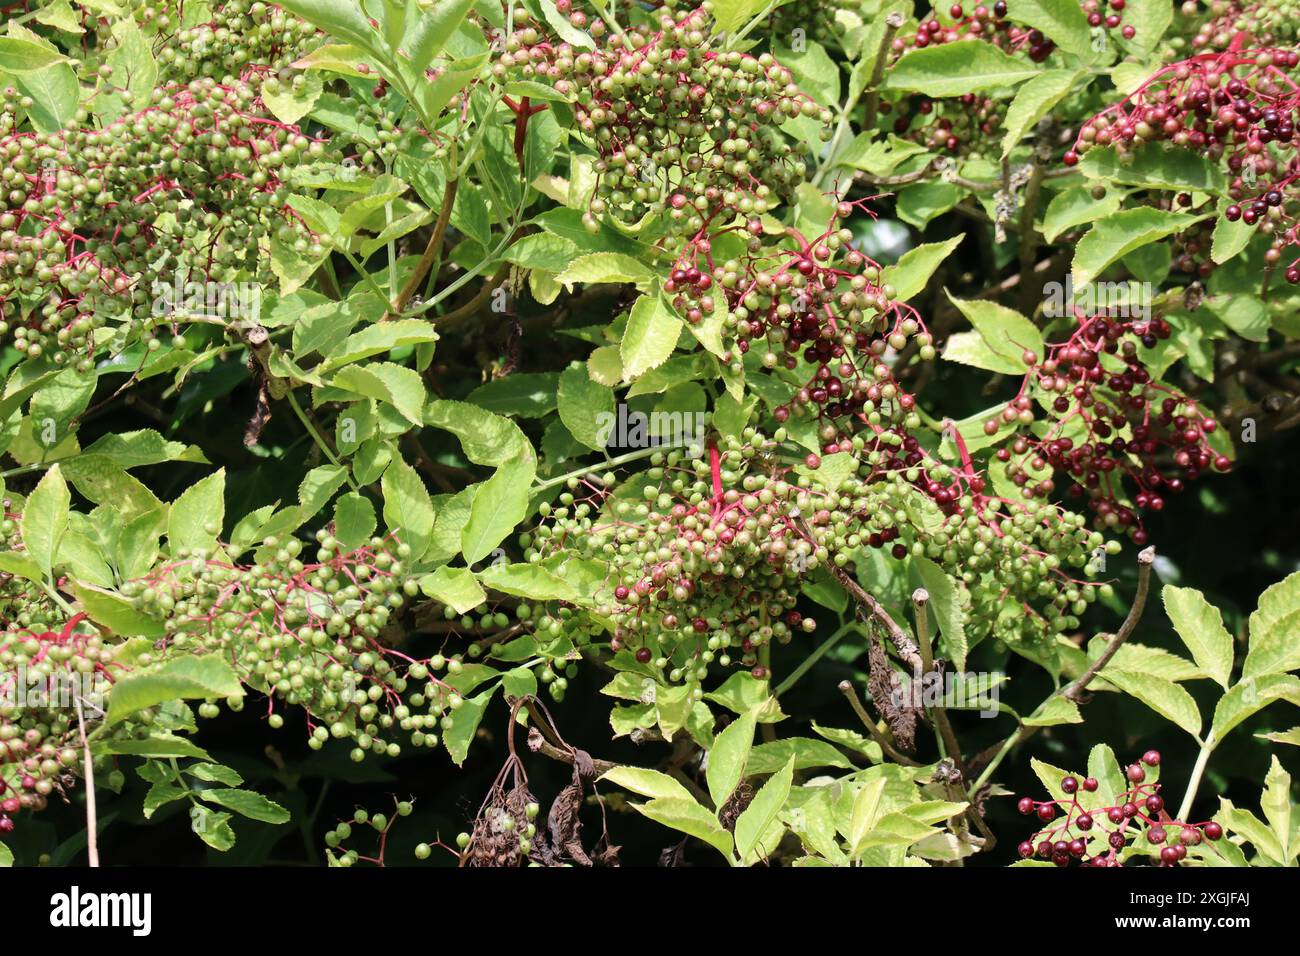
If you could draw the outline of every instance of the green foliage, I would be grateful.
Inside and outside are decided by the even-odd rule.
[[[315,846],[329,779],[400,789],[388,762],[413,752],[441,788],[435,828],[481,800],[451,792],[497,757],[506,763],[454,848],[431,836],[414,855],[491,865],[644,862],[672,829],[678,854],[736,865],[918,866],[1008,860],[998,797],[1033,774],[1070,816],[1161,795],[1159,777],[1187,784],[1182,806],[1150,809],[1117,844],[1096,830],[1070,858],[1211,865],[1295,865],[1300,844],[1289,763],[1300,729],[1276,716],[1300,701],[1300,556],[1289,541],[1250,559],[1251,584],[1225,586],[1195,525],[1252,499],[1240,468],[1268,473],[1255,428],[1279,444],[1295,421],[1297,235],[1295,33],[1269,2],[1225,21],[1219,8],[1174,19],[1169,0],[1133,0],[1094,26],[1077,0],[1013,0],[973,32],[967,11],[855,0],[665,2],[346,0],[204,3],[36,0],[0,35],[0,455],[0,837],[0,865],[35,863],[96,802],[193,832],[201,850],[253,862],[297,823],[316,863],[380,862],[412,800],[338,824]],[[1213,824],[1188,821],[1203,784],[1265,775],[1258,816],[1223,799]],[[1190,762],[1120,766],[1103,741],[1149,735]],[[570,781],[546,809],[528,789],[532,761],[554,761]],[[288,748],[215,745],[238,722],[291,735]],[[1030,756],[1038,732],[1081,766],[1079,779]],[[1146,605],[1156,586],[1171,630]],[[1179,852],[1152,833],[1177,824]]]

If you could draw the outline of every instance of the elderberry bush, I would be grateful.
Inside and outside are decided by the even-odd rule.
[[[327,865],[1294,866],[1292,771],[1300,699],[1300,555],[1289,529],[1300,392],[1297,120],[1300,56],[1288,3],[1063,2],[936,5],[846,0],[536,0],[136,2],[29,0],[13,8],[0,56],[0,864],[131,864],[160,842],[182,863],[210,859]],[[1122,768],[1111,746],[1146,754]]]

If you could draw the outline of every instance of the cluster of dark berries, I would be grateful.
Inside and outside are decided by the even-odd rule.
[[[1166,142],[1195,151],[1224,166],[1228,176],[1228,195],[1234,202],[1223,211],[1226,219],[1251,225],[1272,238],[1272,248],[1265,254],[1270,267],[1281,262],[1283,248],[1300,245],[1297,235],[1295,182],[1298,177],[1296,125],[1300,91],[1292,77],[1300,63],[1300,50],[1265,48],[1203,53],[1164,68],[1123,101],[1098,114],[1082,126],[1074,148],[1064,155],[1066,165],[1075,165],[1087,150],[1108,145],[1123,154],[1151,142]],[[1284,273],[1289,282],[1300,282],[1300,257],[1288,265]],[[1190,205],[1191,195],[1176,200],[1182,205]],[[1197,265],[1197,272],[1204,275],[1210,267]]]
[[[1050,345],[1044,358],[1027,351],[1023,357],[1030,369],[1020,393],[999,415],[985,422],[984,432],[993,437],[1005,428],[1016,430],[1014,439],[994,453],[1026,498],[1046,498],[1056,489],[1051,474],[1063,471],[1075,480],[1069,493],[1086,499],[1100,529],[1125,532],[1139,545],[1148,541],[1139,514],[1126,504],[1125,477],[1138,486],[1132,502],[1137,510],[1162,510],[1167,493],[1178,493],[1207,470],[1229,471],[1232,461],[1211,447],[1209,438],[1217,429],[1217,422],[1204,414],[1194,400],[1152,377],[1141,354],[1172,334],[1170,325],[1161,317],[1129,318],[1100,314],[1082,318],[1068,340]],[[1035,421],[1033,395],[1046,408],[1050,423],[1042,435],[1031,434],[1026,426]]]
[[[938,8],[920,21],[915,33],[902,35],[893,40],[892,55],[897,58],[909,49],[921,49],[965,39],[980,39],[1008,52],[1023,50],[1032,62],[1043,62],[1053,51],[1056,45],[1039,30],[1020,26],[1007,20],[1008,0],[997,0],[992,4],[979,4],[968,14],[962,5],[954,4],[948,9],[947,23],[942,19]],[[1086,0],[1085,5],[1097,6],[1096,0]],[[1122,8],[1125,0],[1112,0]],[[1102,22],[1108,22],[1109,18],[1103,17]]]
[[[178,284],[254,282],[269,274],[265,245],[273,239],[303,254],[321,252],[316,238],[290,208],[282,177],[286,169],[323,151],[323,145],[261,113],[252,89],[201,80],[185,86],[158,87],[138,107],[103,129],[85,128],[89,116],[80,109],[72,127],[56,133],[13,133],[0,139],[4,170],[0,174],[0,334],[9,334],[28,357],[88,368],[97,330],[111,319],[143,332],[156,348],[155,327],[174,321],[160,293]]]
[[[822,454],[834,454],[854,429],[843,422],[852,416],[873,427],[895,424],[912,429],[920,426],[912,398],[899,388],[884,357],[916,341],[923,359],[933,358],[932,340],[915,310],[892,297],[892,288],[882,282],[880,265],[852,247],[852,233],[840,224],[853,212],[854,204],[839,202],[830,225],[823,233],[809,240],[793,229],[787,231],[795,249],[765,248],[757,239],[762,227],[754,220],[745,251],[720,262],[713,255],[724,244],[716,238],[692,240],[664,286],[678,312],[693,326],[705,321],[722,305],[727,309],[722,326],[723,344],[737,357],[759,347],[765,369],[806,370],[809,378],[774,413],[779,423],[805,413],[821,423]]]
[[[1005,118],[1007,106],[1006,101],[967,93],[955,98],[935,100],[924,96],[908,97],[889,109],[900,113],[893,122],[893,131],[899,136],[924,146],[931,151],[962,155],[975,151],[997,133]]]
[[[831,114],[797,89],[791,73],[767,54],[756,57],[720,48],[711,31],[711,18],[702,8],[675,18],[664,14],[657,33],[633,30],[604,38],[604,47],[589,52],[551,41],[542,27],[526,26],[512,33],[494,67],[495,75],[544,81],[570,100],[577,129],[595,149],[597,182],[585,220],[592,230],[606,214],[632,227],[648,219],[661,220],[678,245],[730,223],[735,217],[758,217],[789,197],[808,172],[807,163],[782,136],[779,125],[799,115],[818,119],[829,139]]]
[[[1021,859],[1039,858],[1063,868],[1074,863],[1099,867],[1118,867],[1134,857],[1157,858],[1159,866],[1176,867],[1187,857],[1189,847],[1199,846],[1204,840],[1216,841],[1224,835],[1218,822],[1184,823],[1170,817],[1158,782],[1159,751],[1151,750],[1124,770],[1128,788],[1110,797],[1101,796],[1098,779],[1065,776],[1059,785],[1064,799],[1037,801],[1027,796],[1020,799],[1017,807],[1022,814],[1035,816],[1047,826],[1017,846]]]

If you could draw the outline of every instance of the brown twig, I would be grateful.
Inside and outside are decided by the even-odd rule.
[[[882,605],[842,568],[831,562],[826,566],[830,572],[840,583],[861,608],[883,625],[893,645],[900,656],[908,665],[914,673],[922,673],[922,660],[916,644],[889,615]]]
[[[380,321],[385,321],[393,315],[400,315],[404,310],[428,274],[441,249],[458,188],[459,178],[450,178],[445,187],[441,206],[433,232],[415,270],[399,293],[397,300],[393,303],[391,311],[386,311]]]
[[[1148,547],[1138,554],[1139,567],[1137,587],[1133,603],[1127,616],[1119,629],[1111,638],[1102,654],[1074,681],[1060,692],[1060,696],[1077,703],[1093,678],[1102,670],[1132,633],[1141,617],[1146,603],[1155,553],[1154,547]]]
[[[911,767],[921,766],[920,763],[897,750],[889,740],[879,729],[866,710],[850,681],[845,680],[840,682],[838,688],[844,695],[872,738],[881,748],[884,753],[897,763]]]

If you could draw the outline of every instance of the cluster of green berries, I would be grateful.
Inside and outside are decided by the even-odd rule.
[[[1085,569],[1105,539],[1086,528],[1086,519],[1048,504],[1010,504],[982,495],[983,480],[925,456],[916,440],[883,432],[869,442],[859,435],[843,444],[855,467],[826,485],[820,457],[810,454],[796,473],[781,456],[784,428],[768,438],[750,428],[741,439],[725,439],[702,459],[678,448],[653,456],[650,470],[630,478],[621,490],[612,475],[576,482],[557,508],[542,508],[542,525],[520,539],[529,560],[541,562],[560,556],[598,561],[608,570],[589,616],[611,623],[610,645],[677,682],[703,677],[710,664],[739,664],[765,676],[758,651],[771,641],[785,642],[816,627],[796,610],[802,584],[818,567],[848,568],[869,549],[878,549],[899,561],[914,555],[934,560],[967,586],[985,614],[971,616],[986,632],[1039,644],[1078,626],[1080,614],[1107,589],[1069,577],[1068,569]]]
[[[228,85],[243,80],[257,85],[263,75],[280,75],[324,39],[316,28],[279,6],[259,0],[233,0],[211,5],[210,18],[200,23],[188,22],[184,3],[179,0],[135,0],[132,11],[137,22],[148,33],[153,33],[154,55],[159,65],[159,84],[184,84],[206,78]],[[302,83],[300,77],[286,82]]]
[[[98,331],[113,318],[138,331],[156,348],[155,327],[171,321],[159,291],[180,283],[233,283],[268,276],[267,245],[273,238],[303,254],[320,253],[319,242],[287,205],[288,191],[280,180],[286,169],[323,152],[323,145],[261,113],[254,91],[246,85],[222,86],[207,78],[184,86],[159,87],[135,106],[139,108],[102,129],[86,128],[88,113],[80,109],[67,129],[54,133],[12,133],[0,141],[0,335],[8,334],[28,356],[89,369]]]
[[[1194,0],[1186,0],[1181,6],[1181,12],[1188,22],[1195,24],[1196,31],[1191,40],[1192,49],[1199,52],[1209,50],[1227,50],[1236,38],[1243,35],[1245,45],[1266,47],[1290,45],[1296,41],[1300,22],[1300,6],[1292,0],[1214,0],[1204,3]],[[1197,18],[1205,17],[1197,24]]]
[[[430,674],[439,667],[460,667],[444,660],[416,661],[394,650],[382,639],[385,628],[419,588],[404,570],[409,546],[379,537],[348,551],[323,529],[313,563],[303,562],[301,540],[265,539],[252,566],[234,566],[201,548],[141,579],[126,583],[119,590],[140,611],[162,621],[166,632],[163,655],[218,654],[230,663],[246,686],[306,712],[310,746],[317,750],[332,738],[353,741],[352,759],[361,761],[368,752],[391,756],[401,753],[400,734],[417,746],[436,747],[440,724],[460,705],[460,697]],[[200,708],[200,717],[216,716],[217,702],[209,701]],[[273,728],[283,726],[283,717],[272,708],[268,720]],[[242,698],[227,702],[234,710],[242,707]]]
[[[42,811],[53,793],[69,790],[81,768],[81,721],[92,724],[104,715],[105,698],[111,683],[124,669],[117,661],[126,645],[108,642],[78,614],[67,620],[59,630],[39,632],[11,625],[0,633],[0,836],[15,829],[14,816],[21,810]],[[112,728],[109,736],[115,740],[138,735],[152,715],[146,711]]]
[[[719,230],[738,216],[748,219],[762,215],[788,198],[808,172],[807,163],[779,132],[779,125],[800,115],[820,122],[829,139],[831,114],[797,89],[792,73],[767,54],[756,57],[723,49],[711,34],[711,19],[703,8],[675,18],[665,13],[656,32],[632,30],[605,38],[604,48],[588,51],[553,42],[536,26],[524,26],[509,37],[493,69],[498,78],[517,77],[545,82],[570,100],[577,130],[595,147],[597,183],[585,218],[590,229],[606,214],[632,227],[647,219],[660,220],[678,241]]]
[[[362,862],[382,866],[386,864],[385,857],[389,832],[397,819],[409,816],[414,808],[412,801],[395,801],[393,816],[382,813],[371,813],[358,807],[350,821],[341,821],[332,829],[326,832],[324,839],[327,849],[327,857],[331,866],[350,867]],[[356,835],[354,827],[372,830],[377,834],[378,846],[374,856],[365,856],[355,849],[344,845]],[[416,855],[420,858],[427,858],[427,848],[423,857],[417,847]]]

